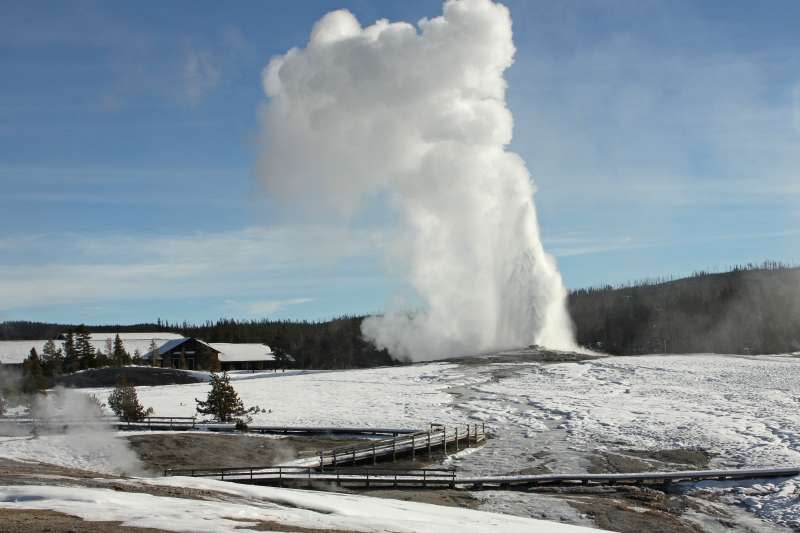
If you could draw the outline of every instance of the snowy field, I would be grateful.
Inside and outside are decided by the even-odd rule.
[[[642,449],[701,448],[716,455],[712,466],[738,468],[800,465],[800,360],[793,356],[750,356],[700,355],[603,358],[559,364],[507,363],[466,365],[433,363],[401,367],[314,373],[237,375],[234,384],[246,405],[258,405],[270,411],[256,416],[254,424],[425,428],[430,422],[460,423],[484,421],[496,436],[484,447],[448,461],[465,474],[503,474],[526,466],[534,453],[546,450],[554,460],[548,467],[557,472],[586,471],[592,451],[599,449]],[[800,528],[799,481],[793,480],[756,481],[737,487],[707,481],[697,487],[774,522]],[[74,440],[63,436],[48,436],[37,439],[0,439],[0,455],[30,460],[42,457],[57,464],[108,471],[116,460],[97,448],[89,457],[73,448]],[[207,383],[138,388],[140,399],[160,416],[193,416],[196,398],[204,399],[209,387]],[[105,400],[109,389],[83,390]],[[487,496],[501,509],[500,495]],[[517,505],[517,514],[528,512]]]
[[[578,533],[596,531],[580,527],[465,509],[354,495],[242,485],[205,479],[172,477],[142,482],[151,485],[186,487],[216,492],[228,497],[217,500],[208,498],[202,501],[107,489],[52,486],[0,486],[0,506],[8,508],[53,510],[91,520],[121,521],[124,526],[207,533],[253,531],[249,527],[265,522],[277,531],[284,530],[283,526],[324,530],[378,532],[483,533],[489,531],[550,533]]]
[[[257,405],[269,411],[254,416],[253,424],[280,425],[296,425],[417,428],[426,426],[430,422],[452,422],[441,410],[452,400],[446,390],[448,383],[428,379],[428,375],[437,375],[454,365],[431,364],[373,369],[293,374],[287,373],[238,374],[232,376],[233,384],[246,406]],[[137,387],[141,403],[154,408],[157,416],[195,416],[196,399],[204,400],[210,387],[205,383],[147,387]],[[111,389],[85,389],[87,393],[95,394],[104,403]]]
[[[606,358],[581,362],[549,365],[506,365],[510,375],[500,380],[489,379],[494,375],[469,368],[443,369],[443,382],[467,384],[474,395],[460,405],[470,418],[484,420],[494,428],[522,428],[533,441],[553,427],[566,431],[568,445],[575,450],[589,450],[600,447],[651,449],[700,447],[719,455],[716,466],[735,467],[783,466],[800,464],[800,359],[790,356],[770,356],[752,357],[713,355],[685,355]]]

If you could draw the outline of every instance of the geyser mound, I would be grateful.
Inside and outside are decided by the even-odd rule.
[[[349,11],[330,12],[315,24],[306,48],[295,48],[271,60],[262,77],[269,102],[262,110],[264,137],[259,169],[271,194],[292,205],[326,209],[344,220],[358,212],[366,202],[381,197],[398,214],[388,258],[394,270],[404,276],[424,304],[421,312],[391,312],[365,320],[362,333],[395,355],[419,360],[536,344],[567,350],[576,348],[565,303],[566,292],[554,261],[542,248],[533,197],[535,190],[522,158],[505,148],[512,139],[513,120],[505,101],[506,84],[502,74],[513,62],[511,19],[507,8],[487,0],[452,0],[445,3],[442,16],[419,21],[418,26],[382,20],[363,28]]]

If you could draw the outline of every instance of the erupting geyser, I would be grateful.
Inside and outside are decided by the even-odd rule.
[[[263,109],[264,144],[258,168],[270,193],[285,202],[323,207],[341,216],[352,215],[367,203],[382,197],[397,213],[390,258],[425,303],[419,312],[391,312],[365,320],[362,333],[393,354],[418,360],[536,344],[558,349],[575,349],[571,325],[565,304],[566,292],[554,261],[542,247],[533,199],[534,187],[522,158],[505,148],[511,140],[513,120],[505,102],[504,71],[512,64],[514,52],[510,14],[505,7],[486,0],[453,0],[445,3],[442,16],[413,25],[380,20],[364,29],[349,11],[330,12],[315,24],[306,48],[295,48],[271,60],[262,77],[269,102]]]

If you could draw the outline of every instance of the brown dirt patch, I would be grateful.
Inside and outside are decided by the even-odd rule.
[[[291,526],[272,521],[261,521],[254,525],[242,526],[242,529],[262,531],[278,531],[290,533],[356,533],[355,530],[323,529],[314,529],[295,526]]]
[[[78,531],[90,533],[107,533],[111,532],[134,533],[151,533],[165,531],[159,529],[122,526],[120,522],[104,521],[86,521],[77,517],[49,510],[16,509],[0,508],[0,533],[17,533],[21,532],[32,533],[74,533]]]
[[[664,450],[619,450],[611,451],[597,450],[591,459],[592,464],[589,470],[592,473],[626,473],[656,471],[670,471],[692,469],[701,469],[708,468],[712,455],[704,450],[688,449],[668,449]]]
[[[323,437],[306,437],[292,436],[284,438],[273,438],[256,435],[203,434],[199,433],[157,433],[153,434],[131,435],[126,437],[130,444],[147,468],[156,471],[162,471],[169,468],[176,469],[231,468],[246,466],[267,466],[291,460],[295,458],[313,456],[319,451],[348,444],[356,444],[364,441],[334,439]]]
[[[111,478],[114,476],[109,476],[91,471],[69,468],[43,463],[23,462],[5,458],[0,458],[0,484],[29,484],[31,478],[54,476],[63,476],[73,478]]]
[[[688,508],[686,499],[682,497],[667,495],[662,492],[643,488],[632,488],[615,494],[583,495],[573,495],[566,499],[570,505],[593,519],[598,528],[624,533],[640,533],[644,531],[651,533],[703,533],[702,528],[680,517]]]
[[[390,499],[447,506],[460,508],[477,509],[480,502],[471,494],[465,491],[449,490],[430,490],[426,491],[400,490],[388,490],[381,489],[373,490],[360,491],[357,493],[367,496]]]

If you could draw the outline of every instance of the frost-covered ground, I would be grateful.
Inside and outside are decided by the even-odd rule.
[[[547,450],[553,462],[547,465],[553,471],[579,471],[588,467],[590,454],[594,449],[637,449],[702,448],[718,455],[713,466],[735,468],[800,465],[800,359],[790,356],[769,356],[751,357],[700,354],[679,356],[618,357],[548,365],[514,364],[464,366],[444,369],[437,379],[452,384],[458,402],[452,407],[477,420],[484,420],[499,436],[465,459],[453,461],[463,470],[482,473],[513,470],[539,450]],[[800,528],[800,479],[745,482],[743,489],[709,483],[702,486],[725,502],[739,504],[760,517],[779,524]]]
[[[787,356],[748,357],[713,355],[685,355],[606,358],[579,362],[548,365],[513,364],[471,367],[444,368],[438,379],[444,382],[461,385],[470,393],[458,405],[470,418],[486,421],[488,426],[504,431],[513,427],[535,442],[552,429],[565,430],[568,446],[574,450],[589,450],[599,447],[657,448],[700,447],[718,454],[717,465],[733,467],[775,466],[800,464],[800,359]]]

